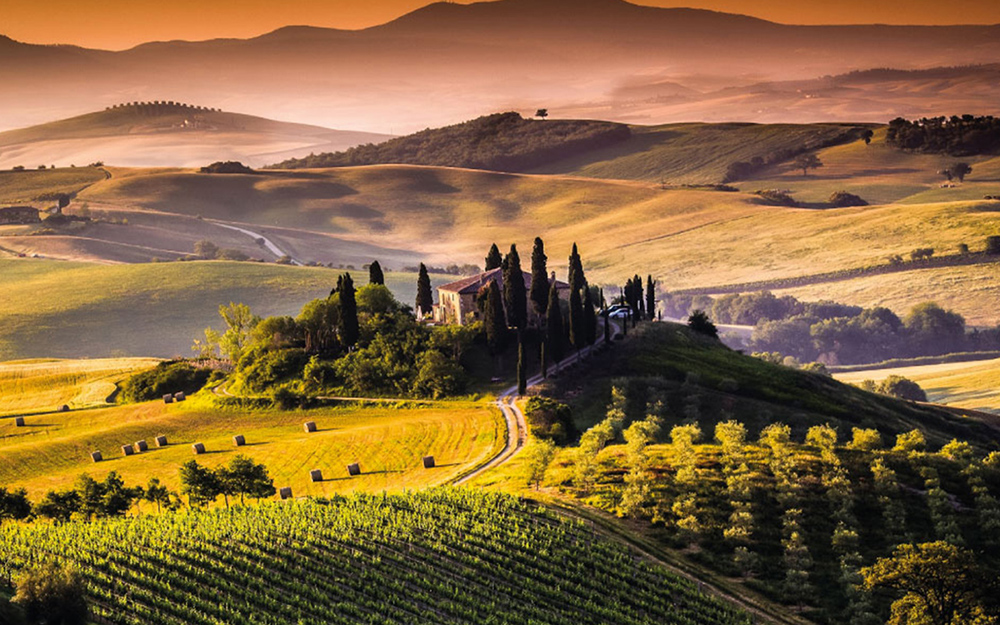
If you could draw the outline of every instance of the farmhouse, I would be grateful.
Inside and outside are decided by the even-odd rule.
[[[438,287],[438,303],[435,307],[434,314],[435,321],[441,323],[456,323],[463,326],[467,321],[480,320],[481,314],[476,303],[477,294],[493,280],[496,280],[498,288],[503,289],[503,275],[501,267],[489,271]],[[555,282],[563,300],[567,299],[570,288],[569,284],[555,279],[553,272],[549,280],[550,285]],[[531,286],[531,274],[522,271],[526,290],[530,292]],[[529,323],[534,324],[539,322],[529,302]]]
[[[40,222],[39,211],[35,208],[23,206],[14,206],[12,207],[4,207],[0,208],[0,224],[8,225],[11,224],[34,224]]]

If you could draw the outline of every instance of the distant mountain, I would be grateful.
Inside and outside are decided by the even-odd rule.
[[[252,166],[258,166],[296,154],[312,151],[343,150],[360,144],[383,141],[392,137],[371,133],[333,130],[315,126],[282,122],[181,103],[163,102],[116,105],[106,110],[27,128],[0,133],[0,169],[21,165],[30,168],[40,165],[84,165],[98,161],[120,166],[198,166],[221,160],[238,160]]]
[[[645,7],[618,0],[501,0],[464,5],[437,2],[384,25],[358,31],[291,26],[253,39],[148,43],[123,52],[105,52],[65,46],[36,46],[0,40],[0,79],[6,87],[0,113],[7,124],[23,125],[125,100],[173,98],[336,127],[368,128],[396,134],[470,118],[489,110],[547,107],[556,115],[567,102],[603,102],[619,88],[651,79],[705,92],[760,83],[807,79],[878,67],[917,69],[995,62],[1000,56],[1000,26],[791,26],[743,16],[700,10]],[[757,110],[750,104],[735,111],[745,119],[757,119]],[[693,120],[711,115],[711,108],[695,108],[687,114]]]

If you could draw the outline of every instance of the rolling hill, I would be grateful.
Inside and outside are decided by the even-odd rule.
[[[680,111],[641,110],[645,123],[718,119],[712,110],[726,103],[726,119],[774,120],[774,108],[751,96],[725,100],[720,91],[766,82],[803,80],[876,67],[919,69],[995,62],[1000,54],[999,26],[916,27],[875,25],[843,26],[795,26],[711,11],[646,7],[619,0],[592,0],[569,3],[564,0],[503,0],[469,4],[435,3],[383,25],[357,31],[292,26],[246,40],[152,42],[118,53],[67,46],[36,46],[5,39],[0,46],[0,76],[9,94],[0,111],[9,127],[24,126],[112,105],[124,99],[179,99],[330,127],[364,128],[394,134],[471,118],[488,110],[550,108],[555,116],[578,102],[592,103],[586,115],[574,110],[570,115],[639,121],[615,95],[618,89],[640,82],[675,83],[700,93],[719,93],[711,101]],[[887,121],[882,107],[842,106],[853,94],[833,91],[821,99],[821,108],[782,107],[785,121]],[[923,109],[941,111],[948,101],[932,91],[921,93],[917,84],[900,84]],[[996,113],[995,100],[985,97],[972,100],[978,113]],[[597,103],[604,103],[604,113],[597,113]]]
[[[391,137],[371,133],[333,130],[301,124],[294,124],[174,102],[117,104],[105,110],[45,124],[0,133],[0,169],[21,165],[30,169],[41,164],[65,167],[99,162],[128,167],[171,166],[195,167],[218,161],[236,160],[255,167],[280,159],[287,155],[319,150],[338,151],[364,143],[379,142]]]

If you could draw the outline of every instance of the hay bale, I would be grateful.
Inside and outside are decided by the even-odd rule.
[[[245,438],[243,435],[238,435],[233,437],[233,441],[236,447],[240,447],[246,445]]]
[[[205,453],[205,448],[204,444],[200,443],[196,443],[191,446],[195,455],[199,455]]]
[[[317,427],[315,422],[312,421],[304,423],[304,429],[306,433],[312,433],[317,431]]]
[[[281,500],[286,500],[292,498],[292,491],[291,487],[283,487],[279,489],[279,495]]]
[[[323,481],[322,471],[317,469],[310,471],[310,478],[312,482],[319,482]]]
[[[70,409],[68,405],[62,405],[58,410],[58,412],[69,412]]]
[[[146,452],[148,449],[147,441],[143,440],[139,440],[134,445],[135,449],[139,452]]]
[[[121,447],[124,456],[130,456],[134,454],[134,449],[132,445],[125,445]]]
[[[99,451],[95,451],[90,454],[91,456],[92,461],[95,463],[101,462],[103,459],[102,453]]]
[[[361,469],[359,463],[354,463],[347,466],[347,469],[350,476],[356,476],[361,474]]]
[[[25,427],[25,421],[24,417],[16,417],[15,420],[15,426],[18,427]]]
[[[172,394],[167,394],[162,397],[163,401],[165,404],[169,404],[173,403],[174,399]]]
[[[173,395],[174,400],[178,402],[180,402],[185,401],[186,397],[184,392],[178,392]]]
[[[424,468],[428,469],[436,466],[434,456],[426,456],[422,458]]]
[[[160,435],[155,438],[155,442],[158,448],[159,447],[163,447],[167,446],[168,442],[166,436]]]

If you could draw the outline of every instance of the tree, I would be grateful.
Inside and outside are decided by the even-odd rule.
[[[814,153],[803,153],[794,160],[794,165],[796,169],[803,169],[803,176],[807,175],[808,169],[814,169],[822,167],[823,165],[822,161]]]
[[[535,237],[531,260],[531,286],[529,297],[537,317],[543,317],[547,310],[549,291],[549,279],[547,271],[547,257],[544,251],[544,244],[541,238]]]
[[[527,380],[525,356],[524,348],[523,333],[519,331],[518,336],[518,350],[517,373],[517,387],[518,395],[523,397],[527,392]]]
[[[385,283],[383,271],[378,261],[373,261],[369,267],[369,284],[385,285]]]
[[[524,276],[516,247],[513,243],[505,260],[505,264],[503,272],[503,292],[505,309],[507,314],[507,324],[519,330],[525,329],[527,325],[527,294],[524,281]]]
[[[417,286],[417,292],[415,304],[418,316],[424,319],[433,312],[433,298],[431,284],[426,266],[420,262]]]
[[[543,120],[549,116],[548,109],[543,108],[536,110],[535,116]]]
[[[159,478],[153,477],[149,481],[145,489],[143,499],[156,505],[157,509],[157,513],[161,513],[161,506],[169,504],[170,500],[170,492],[168,488],[160,483]]]
[[[888,588],[904,594],[893,604],[891,623],[926,623],[930,625],[958,625],[989,622],[977,620],[983,616],[979,596],[983,581],[972,552],[942,541],[930,543],[898,545],[891,557],[881,558],[872,566],[861,569],[865,589]]]
[[[696,310],[691,313],[687,324],[690,329],[698,333],[718,339],[718,331],[716,327],[710,320],[705,312],[701,310]]]
[[[359,336],[359,327],[358,312],[355,289],[353,283],[353,279],[349,273],[344,273],[339,281],[337,293],[340,311],[338,329],[339,339],[342,345],[350,349],[357,343]]]
[[[568,280],[572,290],[579,291],[585,287],[586,281],[582,265],[582,261],[578,251],[577,243],[574,243],[569,258]]]
[[[863,131],[861,136],[864,141],[866,145],[870,145],[874,135],[874,133],[871,129],[867,129]]]
[[[201,240],[195,243],[194,248],[195,255],[202,259],[208,260],[215,259],[219,252],[218,246],[210,240]]]
[[[36,623],[44,625],[83,625],[88,620],[88,609],[85,598],[85,587],[83,578],[76,570],[64,568],[53,562],[48,562],[36,568],[25,570],[16,581],[17,591],[12,601],[24,611],[29,623]]]
[[[545,337],[546,353],[557,365],[565,355],[564,344],[565,331],[557,286],[554,281],[549,288],[548,303],[546,310],[546,332]]]
[[[555,443],[550,439],[534,438],[525,451],[526,478],[529,485],[533,483],[537,491],[556,453]]]
[[[189,505],[195,506],[207,504],[213,501],[222,493],[220,484],[216,473],[192,460],[190,460],[180,468],[181,493],[189,497]]]
[[[58,522],[67,522],[75,512],[79,511],[80,507],[80,497],[78,493],[72,489],[68,491],[50,491],[38,502],[33,507],[33,515],[48,518]]]
[[[488,287],[487,303],[484,318],[484,322],[488,346],[494,355],[500,354],[506,345],[507,333],[503,300],[500,290],[495,280],[491,280]]]
[[[656,318],[656,307],[655,284],[651,276],[652,275],[647,275],[646,298],[646,311],[649,320],[654,321]]]
[[[12,491],[8,491],[7,488],[0,488],[0,522],[6,519],[20,520],[28,517],[31,513],[31,504],[28,499],[26,489],[22,488]]]
[[[249,496],[258,499],[273,496],[276,492],[271,478],[265,465],[256,463],[244,455],[238,455],[231,460],[225,471],[219,475],[219,480],[225,490],[232,494],[238,494],[240,498],[240,504],[243,505],[245,496]]]
[[[914,429],[908,432],[898,434],[893,451],[898,452],[910,453],[919,451],[926,446],[926,441],[923,433],[919,430]]]
[[[495,242],[491,247],[485,259],[485,271],[487,272],[497,268],[501,267],[503,258]]]
[[[252,331],[260,321],[260,317],[253,315],[247,304],[230,302],[230,305],[220,305],[219,312],[227,327],[226,331],[219,337],[219,347],[223,355],[233,362],[238,362],[245,348],[250,341]]]
[[[569,334],[570,342],[574,348],[578,351],[585,346],[587,338],[587,333],[582,300],[580,290],[573,288],[570,294]]]
[[[967,163],[963,162],[959,162],[951,166],[948,170],[953,177],[958,179],[960,183],[964,182],[964,178],[973,171],[972,167]]]

